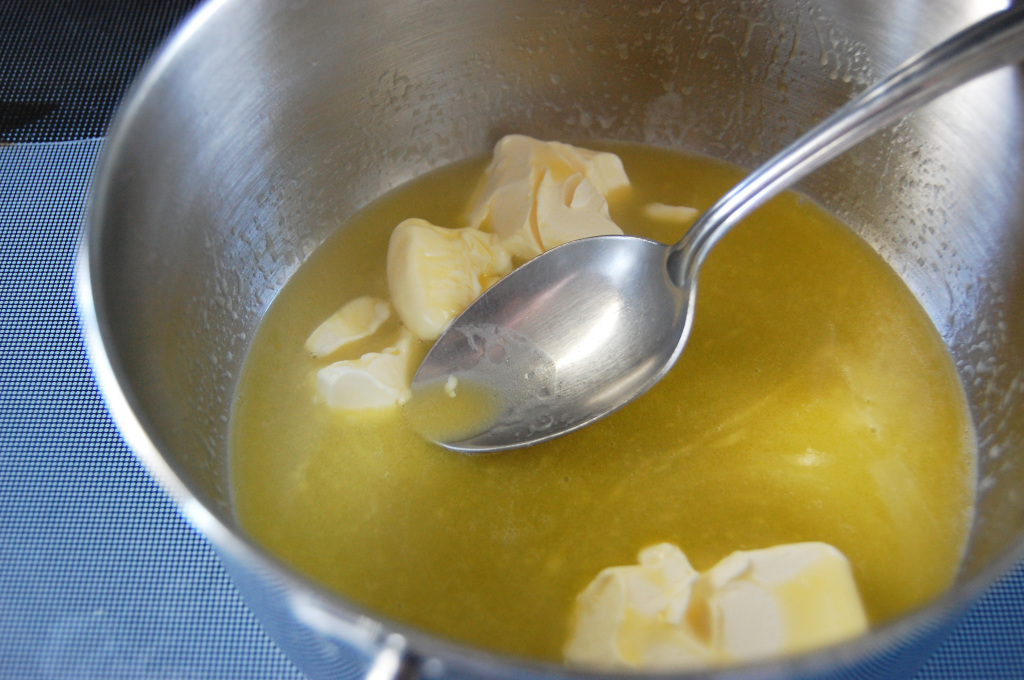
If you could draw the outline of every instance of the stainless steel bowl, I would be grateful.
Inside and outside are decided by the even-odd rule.
[[[312,678],[421,674],[427,677],[573,677],[564,669],[468,649],[381,618],[315,586],[263,551],[239,529],[231,512],[226,434],[233,391],[250,339],[275,293],[336,224],[385,191],[434,167],[487,151],[502,134],[518,131],[545,138],[625,140],[691,150],[752,167],[904,58],[1000,7],[998,3],[926,0],[632,2],[537,0],[486,3],[467,0],[214,0],[198,9],[151,64],[126,101],[109,135],[95,179],[77,276],[81,315],[98,383],[127,442],[216,548],[247,601],[280,647]],[[967,556],[954,588],[937,602],[850,643],[801,657],[722,672],[732,678],[905,676],[920,662],[960,610],[1024,553],[1024,99],[1020,71],[1006,68],[952,94],[814,175],[800,189],[848,222],[890,262],[921,300],[950,346],[968,394],[980,441],[978,511]]]

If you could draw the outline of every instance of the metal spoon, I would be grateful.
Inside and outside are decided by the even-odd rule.
[[[880,129],[953,88],[987,72],[1024,58],[1024,5],[1018,5],[979,22],[906,63],[770,159],[706,211],[678,243],[668,246],[633,236],[596,237],[568,243],[535,258],[498,282],[461,314],[430,350],[413,380],[413,403],[429,401],[434,407],[413,423],[429,438],[450,449],[473,453],[491,452],[545,441],[585,426],[625,405],[652,387],[673,366],[682,351],[693,323],[698,269],[711,249],[730,228],[761,204]],[[437,424],[461,415],[461,426],[443,429]],[[478,411],[466,420],[467,406]]]

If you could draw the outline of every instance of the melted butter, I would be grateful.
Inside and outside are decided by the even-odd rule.
[[[485,387],[466,381],[454,381],[453,377],[448,383],[439,383],[417,389],[412,399],[405,404],[404,415],[409,425],[429,439],[452,442],[467,438],[492,426],[501,414],[501,404],[496,395]]]
[[[242,526],[261,543],[306,574],[373,611],[470,644],[559,662],[575,597],[604,567],[633,562],[640,548],[666,541],[681,546],[697,570],[706,570],[731,552],[801,541],[827,541],[848,556],[871,621],[878,623],[920,605],[950,585],[964,548],[973,507],[974,445],[966,404],[950,357],[928,318],[901,281],[870,248],[834,219],[791,194],[774,200],[725,237],[702,269],[694,330],[678,365],[648,394],[610,417],[568,437],[515,453],[469,457],[428,446],[409,429],[400,410],[345,415],[313,403],[313,375],[322,364],[306,355],[302,344],[319,323],[346,301],[363,294],[386,298],[385,257],[391,228],[410,216],[456,228],[483,166],[484,161],[446,168],[394,191],[358,215],[299,270],[268,311],[242,374],[232,421],[232,479],[235,510]],[[708,161],[640,147],[616,146],[635,188],[610,200],[611,217],[628,232],[674,242],[682,227],[643,214],[650,202],[706,208],[741,176],[735,169]]]

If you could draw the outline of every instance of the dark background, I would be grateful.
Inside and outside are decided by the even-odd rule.
[[[180,20],[198,4],[197,0],[0,0],[0,142],[53,142],[102,136],[117,105],[147,58]]]

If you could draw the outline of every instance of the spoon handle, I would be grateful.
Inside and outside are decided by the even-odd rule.
[[[727,231],[763,203],[880,129],[956,87],[981,75],[1024,58],[1024,2],[976,23],[929,50],[910,59],[890,75],[865,91],[774,156],[715,203],[671,249],[669,272],[676,284],[683,288],[692,285],[697,270],[710,250]]]

